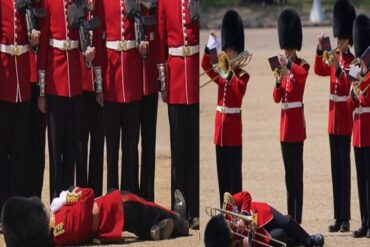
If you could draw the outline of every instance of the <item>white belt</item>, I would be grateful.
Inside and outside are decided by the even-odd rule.
[[[241,112],[241,109],[239,108],[234,108],[223,106],[217,106],[216,109],[218,112],[230,114],[237,114]]]
[[[120,51],[126,51],[137,47],[136,40],[121,40],[117,41],[106,41],[106,47],[113,50]]]
[[[1,52],[9,54],[13,56],[19,56],[29,51],[29,45],[10,45],[0,44],[0,50]]]
[[[191,56],[195,54],[199,53],[199,45],[194,45],[196,46],[186,46],[174,47],[170,47],[169,50],[169,55],[174,56],[180,56],[184,57]]]
[[[360,114],[358,115],[365,113],[370,113],[370,107],[356,107],[354,111],[355,114]]]
[[[68,50],[72,50],[78,48],[79,44],[79,41],[75,40],[65,40],[49,39],[49,45],[60,50],[64,51]]]
[[[286,102],[281,104],[281,108],[282,110],[286,110],[294,108],[298,108],[302,107],[302,102],[296,101],[298,102]]]
[[[330,94],[329,97],[329,99],[335,102],[346,102],[347,100],[347,96],[339,96],[334,94]]]

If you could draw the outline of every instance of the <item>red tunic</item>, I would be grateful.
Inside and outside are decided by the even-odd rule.
[[[366,108],[369,112],[370,108],[370,92],[368,89],[365,93],[360,96],[354,103],[350,95],[348,98],[348,107],[351,112],[355,111],[354,112],[353,119],[353,146],[358,148],[365,147],[370,147],[370,113],[361,112],[361,115],[356,111],[361,110],[361,108]],[[367,87],[370,83],[370,79],[369,77],[363,81],[361,85],[361,89]]]
[[[282,102],[283,103],[302,102],[303,98],[306,80],[310,66],[302,59],[296,58],[292,64],[291,70],[287,70],[286,75],[282,78],[281,85],[279,88],[274,87],[273,94],[273,98],[276,103]],[[280,142],[303,142],[306,138],[306,130],[303,106],[301,107],[293,108],[285,110],[281,109],[280,130]]]
[[[30,82],[35,84],[38,83],[38,79],[37,66],[37,55],[31,51],[29,52],[30,66]]]
[[[13,56],[7,53],[0,52],[0,100],[14,103],[19,102],[23,102],[29,100],[31,96],[30,83],[30,73],[29,54],[27,52],[19,56]],[[0,43],[3,45],[28,45],[27,31],[25,19],[25,15],[17,12],[15,8],[15,0],[1,0],[0,4],[0,21],[1,25],[0,30]]]
[[[244,191],[233,195],[234,202],[237,209],[237,213],[242,213],[240,214],[246,213],[250,215],[251,215],[256,212],[257,216],[257,232],[266,236],[269,236],[269,234],[263,227],[270,222],[273,218],[273,217],[270,206],[266,203],[262,202],[252,202],[252,198],[249,192],[245,191]],[[269,239],[268,237],[264,238],[257,236],[257,239],[266,243],[269,243]]]
[[[344,70],[348,68],[351,62],[354,58],[353,54],[349,52],[344,54],[340,62],[342,72],[338,79],[336,75],[336,70],[334,65],[329,66],[323,62],[322,57],[316,55],[315,59],[314,70],[317,75],[322,76],[330,76],[330,95],[336,95],[340,97],[348,97],[350,90],[351,82],[348,78]],[[351,111],[347,107],[346,101],[338,102],[333,101],[335,100],[329,100],[328,130],[329,134],[341,135],[345,135],[350,136],[352,131],[352,115]]]
[[[53,240],[56,245],[76,245],[85,243],[94,237],[99,239],[110,240],[120,240],[123,227],[123,215],[121,193],[117,190],[112,192],[95,200],[99,208],[99,227],[95,237],[92,232],[92,226],[93,218],[92,211],[94,203],[94,193],[92,189],[86,188],[80,188],[75,191],[78,192],[82,192],[80,200],[75,204],[68,206],[63,206],[59,211],[55,213],[55,225],[53,235]]]
[[[162,43],[162,47],[173,48],[184,46],[194,46],[199,45],[199,23],[192,23],[188,9],[189,0],[159,0],[158,5],[158,21],[159,35]],[[168,55],[168,98],[167,100],[168,104],[194,104],[199,103],[199,53],[193,54],[195,55],[185,57]]]
[[[142,99],[143,83],[142,60],[137,48],[130,49],[126,51],[117,51],[112,49],[106,48],[106,67],[104,85],[104,99],[108,101],[122,103],[128,103]],[[99,14],[99,17],[102,23],[102,27],[105,32],[106,41],[136,40],[135,39],[134,21],[130,19],[126,16],[125,4],[123,0],[102,0],[102,10]]]
[[[216,77],[219,75],[212,68],[210,56],[204,53],[202,61],[202,67],[207,73],[210,78],[215,78],[214,81],[218,86],[218,93],[217,106],[231,108],[241,108],[243,98],[245,94],[249,78],[249,74],[240,70],[236,71],[239,76],[233,76],[229,82],[221,77]],[[242,120],[241,113],[229,113],[216,111],[215,121],[214,144],[221,146],[242,146]]]
[[[68,27],[67,14],[67,10],[69,3],[74,1],[64,0],[44,0],[43,5],[47,13],[46,17],[40,20],[40,26],[41,34],[38,55],[38,70],[46,71],[46,76],[45,80],[46,86],[46,94],[67,97],[71,97],[80,95],[82,91],[81,71],[80,60],[80,52],[78,48],[76,49],[65,51],[53,47],[49,45],[49,39],[64,40],[70,39],[68,40],[78,41],[78,30],[72,30]]]
[[[158,74],[157,64],[160,63],[160,58],[159,54],[160,48],[160,44],[158,32],[158,25],[153,26],[145,26],[145,37],[148,42],[149,40],[149,50],[146,57],[143,61],[143,95],[151,95],[159,91]],[[154,15],[157,19],[157,12],[158,8],[156,8],[149,10],[142,6],[141,7],[141,11],[143,17],[152,16]]]

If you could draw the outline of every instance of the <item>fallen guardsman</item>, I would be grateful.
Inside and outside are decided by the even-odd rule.
[[[213,210],[211,213],[207,210],[207,214],[213,216],[208,223],[206,227],[204,241],[206,247],[223,247],[240,246],[245,247],[276,246],[280,247],[289,246],[324,246],[324,237],[320,234],[309,235],[291,216],[285,216],[266,203],[262,202],[253,202],[249,192],[245,191],[232,195],[225,192],[224,199],[223,209],[208,208]],[[215,212],[221,212],[217,216]]]
[[[63,191],[58,198],[53,200],[49,211],[39,198],[35,197],[28,198],[16,197],[11,198],[4,204],[1,216],[5,241],[8,247],[42,247],[72,245],[91,243],[113,243],[121,241],[122,231],[132,232],[142,239],[151,240],[167,239],[171,237],[188,235],[189,228],[185,217],[186,207],[184,198],[178,189],[174,194],[175,201],[174,212],[155,203],[147,201],[131,193],[114,190],[99,198],[94,198],[94,191],[89,188],[72,188],[68,191]]]

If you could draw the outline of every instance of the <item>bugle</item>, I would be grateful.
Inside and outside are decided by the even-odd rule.
[[[363,77],[362,78],[359,82],[355,83],[354,82],[353,88],[355,95],[358,97],[365,93],[369,88],[370,87],[370,83],[367,85],[362,89],[361,90],[361,86],[366,79],[368,79],[369,73],[368,71],[367,74]]]
[[[199,87],[202,88],[214,80],[220,77],[226,79],[230,72],[234,72],[235,67],[236,68],[242,68],[247,66],[251,60],[252,56],[252,52],[251,54],[248,50],[245,50],[237,55],[236,57],[230,59],[225,51],[221,52],[218,56],[218,63],[212,66],[212,68],[201,73],[200,77],[204,75],[208,72],[212,70],[216,70],[218,73],[218,75],[212,78]]]
[[[223,214],[224,216],[230,216],[236,219],[239,219],[244,221],[247,223],[252,223],[256,225],[257,223],[257,219],[256,214],[249,216],[232,212],[227,210],[216,208],[210,207],[206,207],[205,210],[206,214],[211,217],[215,216],[219,214]],[[269,239],[271,243],[272,242],[276,243],[282,247],[286,247],[286,243],[283,242],[273,238],[271,236],[262,234],[257,232],[252,228],[252,229],[246,226],[245,227],[244,231],[248,233],[249,235],[252,230],[252,235],[254,236],[258,236],[262,238]],[[243,238],[248,238],[249,236],[244,233],[242,233],[235,231],[231,229],[231,233],[236,236]],[[268,244],[258,240],[253,237],[252,240],[253,242],[263,246],[269,247],[273,247],[273,245]],[[235,222],[229,220],[225,217],[226,221],[235,226]]]
[[[334,50],[330,51],[325,50],[323,53],[323,57],[322,58],[325,64],[329,65],[333,64],[334,60],[334,53],[338,51],[338,50],[342,50],[346,45],[347,47],[348,42],[347,40],[344,44],[340,45],[337,46]]]

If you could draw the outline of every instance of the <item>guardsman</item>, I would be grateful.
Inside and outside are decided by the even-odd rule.
[[[79,44],[79,35],[76,29],[70,27],[76,23],[69,23],[69,19],[68,14],[73,15],[72,11],[68,11],[69,7],[76,3],[74,0],[43,0],[43,6],[47,12],[46,17],[40,20],[41,35],[37,61],[40,91],[40,95],[38,101],[39,108],[42,112],[47,113],[49,147],[50,157],[50,197],[54,198],[64,189],[74,183],[74,174],[78,143],[79,110],[80,96],[82,92],[82,83]],[[85,55],[87,60],[92,60],[96,51],[90,46]],[[75,22],[77,18],[69,18]]]
[[[214,81],[218,86],[218,97],[215,121],[214,142],[216,146],[217,169],[220,198],[220,205],[222,204],[222,200],[224,192],[236,193],[242,191],[242,120],[241,113],[242,99],[245,94],[249,78],[249,74],[239,67],[235,67],[226,75],[222,77],[212,68],[210,50],[212,47],[216,47],[219,42],[212,32],[202,60],[202,67]],[[234,10],[228,10],[223,18],[221,33],[222,41],[222,51],[227,54],[229,60],[234,58],[244,51],[244,28],[240,15]]]
[[[314,69],[316,74],[320,76],[330,76],[329,113],[328,129],[330,146],[332,179],[334,208],[334,216],[335,222],[328,227],[330,232],[347,232],[350,228],[349,222],[350,216],[350,145],[352,130],[352,114],[347,105],[347,98],[349,94],[351,83],[347,76],[345,71],[349,66],[354,57],[349,48],[352,44],[352,27],[356,14],[355,10],[352,4],[349,0],[337,0],[334,5],[333,14],[333,33],[336,38],[339,49],[332,54],[328,61],[324,59],[323,54],[322,39],[324,35],[319,36],[319,42],[316,53]],[[330,59],[334,60],[331,63]]]
[[[102,35],[101,26],[90,32],[92,45],[96,48],[96,55],[98,55],[94,60],[91,67],[88,69],[83,55],[80,56],[81,60],[82,86],[82,92],[80,105],[79,144],[79,151],[76,162],[76,185],[82,187],[89,187],[93,188],[96,196],[102,196],[103,176],[104,142],[103,109],[103,87],[102,83],[103,78],[102,71],[103,56],[102,45]],[[92,9],[86,13],[87,20],[92,20],[98,11],[97,8],[101,7],[101,0],[86,0],[86,2]]]
[[[21,11],[17,9],[17,0],[2,0],[0,3],[0,21],[1,25],[0,34],[0,114],[1,118],[0,125],[0,208],[2,208],[3,204],[7,198],[12,196],[21,195],[23,191],[23,178],[26,163],[25,159],[27,123],[31,96],[29,54],[30,46],[37,46],[39,41],[40,32],[36,30],[32,30],[32,34],[28,35],[25,14]]]
[[[153,202],[149,202],[130,192],[114,190],[103,196],[94,199],[94,191],[90,188],[72,188],[68,191],[61,192],[59,197],[55,198],[50,206],[51,212],[45,210],[46,206],[37,197],[29,198],[15,197],[8,200],[4,206],[2,213],[4,220],[4,238],[7,246],[49,247],[54,246],[78,245],[90,243],[98,244],[113,243],[119,243],[122,239],[122,231],[128,231],[136,234],[140,239],[151,240],[160,240],[178,236],[187,236],[189,229],[184,214],[186,208],[184,199],[180,191],[176,191],[174,212]]]
[[[142,43],[137,44],[135,37],[135,17],[137,10],[130,5],[124,0],[113,0],[109,1],[103,1],[101,19],[105,33],[105,43],[107,59],[104,82],[104,122],[107,147],[107,159],[108,173],[107,188],[119,188],[130,191],[136,194],[139,194],[138,165],[138,151],[140,108],[140,102],[142,98],[143,86],[142,55],[147,54],[147,45]],[[122,144],[122,158],[121,181],[119,184],[118,167],[120,139]]]
[[[300,17],[295,9],[288,8],[281,13],[278,20],[278,29],[280,48],[285,50],[285,55],[279,54],[278,57],[282,71],[280,76],[276,81],[273,91],[273,98],[276,104],[281,102],[280,137],[283,161],[285,168],[285,176],[287,191],[287,198],[288,214],[292,216],[298,223],[301,223],[303,198],[303,145],[306,138],[306,132],[303,105],[303,98],[306,80],[308,73],[310,67],[305,60],[298,58],[296,52],[301,50],[302,42],[302,30]]]
[[[165,57],[164,54],[168,54],[167,58],[168,68],[168,83],[167,87],[161,87],[162,92],[167,101],[170,127],[171,153],[171,195],[176,188],[182,191],[188,204],[187,216],[192,228],[199,228],[199,12],[197,11],[198,1],[194,0],[159,0],[158,15],[159,33],[162,45],[162,48],[166,46],[168,50],[161,49],[162,53],[161,58]]]
[[[348,97],[348,106],[351,112],[353,112],[353,142],[357,176],[357,180],[359,200],[361,223],[361,227],[357,230],[353,232],[353,237],[357,238],[364,237],[370,238],[370,130],[370,92],[368,89],[370,86],[369,69],[369,64],[364,65],[364,61],[360,58],[368,48],[370,45],[370,19],[367,15],[361,14],[355,19],[353,27],[353,37],[355,54],[361,61],[361,75],[360,84],[354,84]]]
[[[140,186],[140,196],[148,200],[154,201],[155,162],[156,140],[157,111],[158,105],[158,94],[159,88],[157,64],[160,63],[158,53],[160,46],[158,31],[158,26],[156,22],[157,18],[157,0],[149,0],[145,1],[141,1],[141,16],[147,20],[148,24],[144,25],[145,39],[149,44],[148,52],[143,58],[143,97],[141,103],[140,123],[141,145],[141,163]]]

